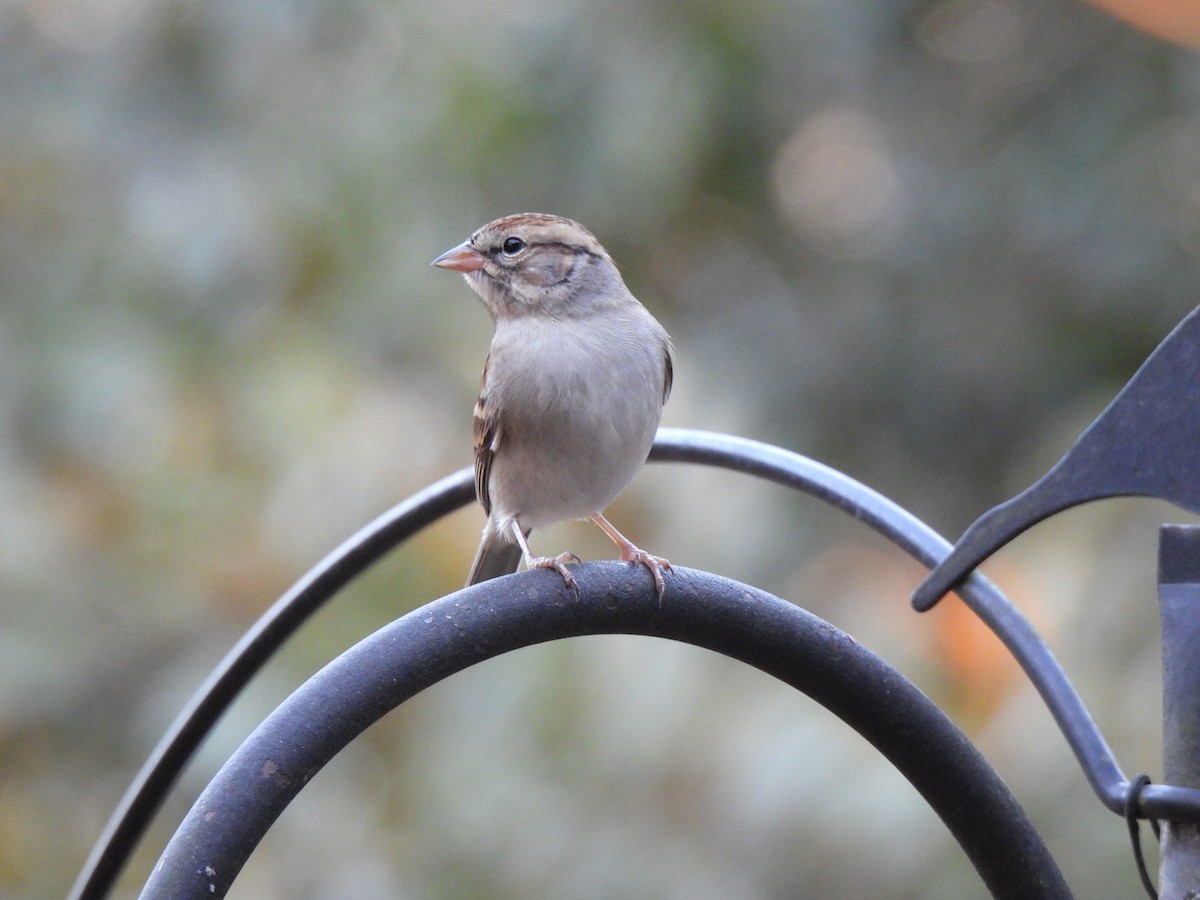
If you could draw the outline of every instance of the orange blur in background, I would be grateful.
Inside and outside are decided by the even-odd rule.
[[[1200,5],[1192,0],[1089,0],[1096,6],[1101,8],[1128,23],[1158,37],[1195,48],[1200,48]]]

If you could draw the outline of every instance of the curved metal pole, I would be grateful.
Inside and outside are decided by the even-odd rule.
[[[473,474],[465,468],[418,493],[368,525],[327,556],[269,609],[221,662],[170,727],[130,786],[81,872],[70,896],[77,900],[105,897],[178,775],[229,704],[280,645],[337,591],[405,539],[435,520],[471,502],[473,495]],[[807,493],[848,513],[889,539],[925,565],[932,566],[948,555],[951,545],[912,514],[845,475],[795,453],[750,440],[720,434],[680,429],[661,429],[651,452],[651,461],[681,461],[720,467],[749,474]],[[1083,704],[1045,644],[1019,612],[977,572],[958,591],[966,603],[1000,637],[1035,684],[1069,742],[1094,790],[1109,809],[1122,813],[1128,783]],[[1142,792],[1140,807],[1144,815],[1200,822],[1200,792],[1152,784]]]
[[[74,900],[97,900],[106,896],[183,768],[230,704],[276,650],[333,595],[395,547],[425,527],[474,499],[474,483],[472,470],[466,468],[427,487],[368,524],[330,553],[268,609],[221,661],[181,711],[135,777],[94,848],[68,896]]]
[[[919,562],[931,568],[948,555],[953,546],[909,512],[878,493],[843,474],[804,457],[776,447],[729,436],[699,432],[664,430],[655,445],[667,459],[727,467],[811,494],[853,516],[900,547]],[[1021,613],[982,574],[975,572],[957,590],[964,601],[1004,643],[1035,685],[1062,730],[1097,795],[1111,810],[1123,812],[1127,782],[1084,704],[1047,646]]]
[[[948,555],[953,546],[916,517],[892,501],[843,474],[804,457],[773,446],[726,435],[677,429],[662,429],[659,433],[653,458],[713,465],[751,474],[809,494],[847,512],[893,542],[926,566],[934,566]],[[1046,644],[1016,607],[983,575],[976,571],[955,590],[970,609],[999,637],[1029,677],[1054,717],[1098,798],[1110,810],[1123,816],[1129,783],[1083,702]],[[1141,791],[1138,805],[1141,816],[1200,822],[1200,790],[1151,784]]]
[[[364,640],[320,671],[267,718],[226,764],[197,801],[168,846],[143,892],[142,898],[218,898],[224,896],[252,851],[284,808],[329,760],[367,727],[414,694],[471,665],[521,647],[566,637],[607,633],[639,634],[683,641],[738,659],[774,676],[811,696],[864,736],[910,780],[952,831],[995,898],[1067,898],[1071,894],[1046,846],[1003,782],[945,714],[900,674],[846,634],[796,606],[751,587],[709,574],[676,567],[661,602],[646,571],[617,562],[587,564],[575,569],[578,587],[573,591],[553,572],[529,572],[470,587],[414,611]]]

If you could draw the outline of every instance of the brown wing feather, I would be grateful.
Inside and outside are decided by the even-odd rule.
[[[486,383],[488,366],[485,361],[481,382],[480,395],[474,409],[473,432],[473,443],[475,463],[475,481],[476,495],[486,514],[491,514],[491,504],[489,490],[489,479],[491,464],[494,457],[495,422],[487,407]]]
[[[671,393],[673,384],[673,357],[671,345],[669,341],[664,341],[662,348],[664,371],[663,404],[665,405]]]

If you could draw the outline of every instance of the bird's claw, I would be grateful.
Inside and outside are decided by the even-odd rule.
[[[645,566],[650,572],[654,581],[656,593],[661,602],[665,592],[665,582],[662,571],[674,571],[669,560],[649,553],[632,545],[622,549],[621,560]],[[527,569],[541,568],[553,570],[559,574],[567,586],[574,589],[577,585],[573,573],[567,568],[567,564],[577,564],[581,562],[578,556],[570,552],[565,552],[555,557],[531,557],[526,564]]]
[[[643,565],[650,570],[653,577],[658,598],[661,602],[665,592],[665,583],[662,571],[673,571],[671,564],[667,559],[653,555],[634,546],[622,550],[621,560]]]
[[[582,562],[578,556],[570,552],[565,552],[555,557],[533,557],[527,561],[527,569],[542,568],[554,570],[561,576],[565,584],[572,589],[576,588],[576,580],[567,567],[567,563],[577,563]]]

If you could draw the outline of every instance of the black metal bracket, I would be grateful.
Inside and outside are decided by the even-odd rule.
[[[1191,512],[1200,513],[1200,337],[1200,307],[1189,314],[1158,346],[1115,398],[1050,471],[1023,493],[985,513],[966,530],[951,554],[936,567],[913,594],[912,604],[920,612],[931,608],[988,557],[1033,525],[1065,509],[1098,499],[1116,496],[1151,496],[1161,498]]]

